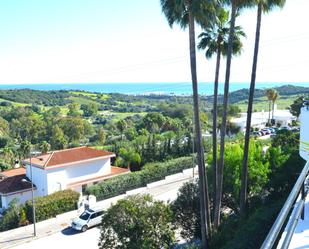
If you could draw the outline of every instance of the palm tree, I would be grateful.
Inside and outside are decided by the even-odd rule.
[[[274,119],[274,114],[275,106],[275,102],[279,97],[279,93],[276,91],[275,91],[272,97],[272,101],[271,99],[272,103],[272,122]]]
[[[213,161],[214,183],[213,182],[214,190],[214,195],[213,200],[215,200],[216,194],[216,186],[218,181],[217,168],[217,124],[218,108],[217,104],[218,100],[218,85],[221,59],[221,55],[226,56],[227,52],[228,43],[229,27],[229,12],[222,8],[218,13],[217,21],[210,27],[206,27],[204,32],[199,35],[200,41],[198,45],[198,49],[206,49],[205,55],[208,60],[216,53],[216,65],[214,87],[213,114],[212,150],[213,154]],[[241,26],[235,26],[235,32],[233,46],[233,54],[238,56],[241,52],[243,45],[241,41],[241,37],[245,37],[245,33],[243,31]]]
[[[275,93],[275,89],[267,89],[266,91],[266,95],[269,102],[269,113],[268,122],[270,125],[271,121],[271,110],[272,106],[271,103],[272,105],[272,100]]]
[[[228,102],[229,88],[230,75],[231,69],[231,63],[233,51],[233,45],[235,30],[235,23],[238,10],[242,8],[248,7],[254,4],[256,0],[224,0],[225,3],[231,6],[231,16],[229,34],[227,52],[225,80],[224,88],[223,105],[223,111],[221,128],[220,133],[221,138],[220,139],[220,154],[218,166],[218,181],[216,189],[216,196],[214,208],[214,225],[215,229],[219,227],[220,221],[220,213],[222,196],[223,190],[222,192],[223,184],[223,175],[224,163],[225,139],[226,131]]]
[[[191,66],[191,72],[193,93],[194,115],[194,120],[196,137],[197,153],[197,159],[199,170],[199,182],[200,196],[201,218],[202,248],[207,248],[207,237],[210,231],[210,216],[208,192],[208,188],[204,157],[204,153],[200,120],[199,103],[198,88],[196,68],[195,34],[195,20],[200,21],[203,17],[204,23],[208,23],[214,19],[215,11],[215,7],[210,1],[202,0],[161,0],[161,4],[162,10],[167,19],[168,23],[172,27],[175,22],[183,28],[189,27],[190,64]]]
[[[258,0],[257,17],[256,31],[255,40],[255,44],[253,60],[251,79],[248,104],[247,114],[246,129],[244,151],[244,158],[242,167],[241,178],[240,206],[240,212],[242,216],[245,216],[247,211],[247,202],[248,188],[247,184],[248,180],[248,159],[249,149],[250,135],[251,123],[252,111],[254,96],[255,85],[258,55],[259,47],[260,33],[262,14],[262,12],[266,12],[270,11],[273,7],[277,6],[281,7],[285,4],[285,0]],[[276,90],[272,95],[273,107],[272,118],[273,120],[274,108],[274,103],[278,96]]]

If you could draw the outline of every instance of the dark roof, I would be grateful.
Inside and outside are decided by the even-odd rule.
[[[71,163],[104,157],[114,157],[115,155],[114,153],[106,151],[94,149],[89,147],[79,147],[77,148],[67,149],[63,150],[55,151],[45,154],[38,156],[32,158],[32,163],[39,166],[46,168],[47,167]],[[30,159],[25,159],[26,162],[29,163]]]
[[[0,193],[3,194],[7,194],[25,190],[31,189],[31,185],[30,181],[26,176],[25,174],[21,175],[18,175],[10,177],[5,178],[4,180],[0,181]],[[30,182],[24,182],[23,179],[26,179]]]

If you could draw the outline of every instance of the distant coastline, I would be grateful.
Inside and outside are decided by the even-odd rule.
[[[167,95],[190,95],[192,92],[191,83],[75,83],[77,84],[71,83],[60,84],[0,84],[0,89],[28,89],[49,91],[50,90],[77,90],[93,92],[106,93],[118,93],[127,94],[146,95],[150,94]],[[296,86],[309,87],[309,82],[307,83],[257,83],[255,88],[260,89],[278,87],[285,85],[292,85]],[[199,83],[199,93],[203,95],[213,95],[213,83]],[[249,88],[249,83],[230,83],[230,92],[236,91],[245,88]],[[219,93],[222,94],[223,92],[223,86],[222,82],[219,86]]]

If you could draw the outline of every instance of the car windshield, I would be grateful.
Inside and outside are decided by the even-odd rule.
[[[88,220],[88,219],[90,215],[91,214],[87,212],[83,212],[80,216],[79,218],[83,220]]]

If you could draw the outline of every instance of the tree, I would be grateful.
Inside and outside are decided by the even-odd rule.
[[[173,218],[172,212],[169,206],[160,201],[156,201],[149,195],[134,195],[125,199],[119,200],[116,204],[111,206],[103,216],[101,227],[101,234],[99,242],[99,249],[127,249],[136,248],[145,249],[170,248],[175,239],[175,229],[172,224]]]
[[[103,129],[101,129],[103,128],[99,129],[98,133],[97,137],[98,135],[98,142],[100,145],[104,145],[106,139],[106,135]]]
[[[255,44],[252,69],[251,80],[249,94],[247,114],[246,127],[245,137],[244,154],[244,158],[242,167],[241,182],[242,186],[241,187],[240,210],[242,216],[245,216],[247,211],[247,198],[248,164],[249,147],[251,128],[251,122],[253,105],[254,97],[255,86],[257,65],[259,48],[260,34],[262,15],[262,11],[266,12],[270,11],[273,7],[277,6],[281,7],[285,4],[285,0],[269,0],[267,1],[263,0],[259,0],[257,10],[257,19],[255,40]],[[275,92],[272,99],[273,103],[278,96]],[[274,103],[273,105],[273,112],[274,110]],[[272,118],[273,120],[273,113]]]
[[[276,90],[271,88],[272,89],[267,89],[266,91],[266,95],[269,102],[269,116],[268,121],[269,125],[271,123],[271,119],[272,105],[272,100],[274,97]]]
[[[25,140],[23,140],[20,145],[19,150],[20,157],[25,158],[29,157],[31,150],[31,143],[29,141]]]
[[[293,116],[299,117],[300,113],[300,110],[303,106],[304,100],[305,102],[305,98],[306,97],[302,96],[300,97],[299,97],[295,100],[294,101],[290,106],[290,111]]]
[[[141,162],[141,158],[140,155],[131,148],[132,149],[126,149],[122,148],[119,150],[119,154],[122,158],[124,162],[128,168],[129,169],[131,169],[131,165],[134,164],[134,166],[139,166]]]
[[[79,104],[75,103],[72,103],[68,105],[69,112],[68,110],[67,116],[73,117],[77,117],[80,116],[79,108]]]
[[[161,4],[162,10],[167,19],[168,23],[172,27],[175,22],[183,28],[189,27],[189,37],[190,59],[191,72],[193,95],[193,99],[194,119],[197,150],[197,162],[199,169],[199,176],[200,180],[199,183],[201,199],[200,197],[201,219],[202,247],[203,249],[207,247],[207,237],[210,233],[210,214],[208,190],[208,185],[205,166],[204,153],[200,120],[199,101],[197,76],[196,67],[195,33],[195,20],[199,22],[203,21],[203,24],[207,26],[215,20],[216,10],[216,6],[214,6],[214,2],[199,0],[194,1],[190,0],[189,1],[185,0],[178,1],[172,0],[161,0]]]
[[[3,156],[5,160],[5,162],[9,164],[11,168],[12,166],[13,168],[15,156],[14,152],[11,147],[7,146],[3,148],[2,153],[3,151]]]
[[[275,105],[276,100],[279,98],[279,93],[276,91],[275,91],[273,96],[271,100],[272,102],[272,111],[271,115],[272,123],[274,122]]]
[[[51,148],[54,149],[58,150],[59,149],[64,149],[67,145],[67,141],[65,137],[64,136],[63,130],[57,125],[56,125],[54,126],[53,126],[51,134],[51,141],[50,139],[51,144]]]
[[[198,182],[187,182],[180,188],[177,195],[177,199],[171,203],[171,208],[174,213],[175,217],[175,224],[181,228],[180,234],[182,238],[186,239],[188,241],[201,238],[200,210],[199,197],[199,193]]]
[[[123,139],[123,133],[126,128],[127,128],[127,124],[125,120],[121,119],[123,120],[119,120],[116,124],[117,128],[121,134],[121,139]]]
[[[95,103],[89,103],[87,104],[82,104],[80,108],[83,112],[83,116],[86,117],[90,117],[96,114],[97,114],[99,106]]]
[[[43,154],[45,154],[49,151],[51,146],[50,145],[47,141],[43,141],[40,146],[40,148]]]
[[[0,231],[4,231],[19,227],[19,210],[17,202],[18,202],[17,199],[13,199],[9,204],[9,205],[8,209],[5,210],[3,218],[0,221]]]

